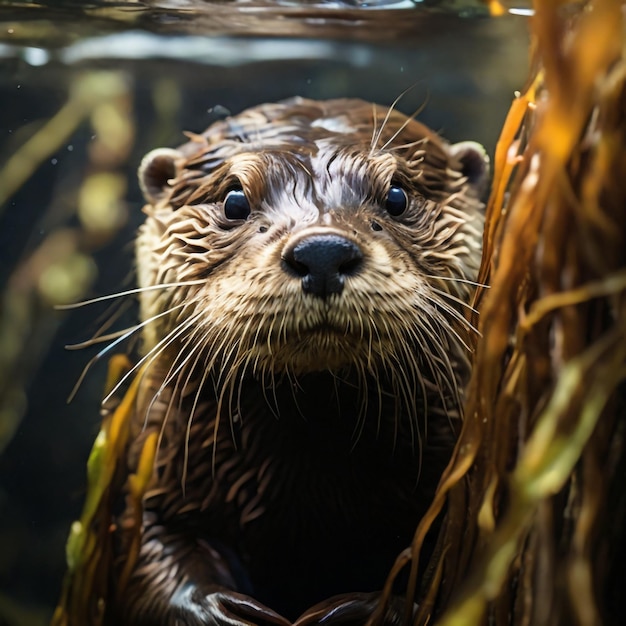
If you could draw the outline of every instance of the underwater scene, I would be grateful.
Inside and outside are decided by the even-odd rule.
[[[0,0],[0,626],[163,624],[617,624],[626,619],[618,584],[624,580],[626,503],[626,418],[622,382],[626,357],[624,186],[626,118],[623,7],[617,0],[578,2],[457,0],[217,1]],[[247,403],[291,406],[308,420],[297,398],[337,394],[337,415],[362,402],[355,428],[367,442],[370,414],[401,420],[413,405],[442,402],[453,436],[445,455],[419,473],[432,481],[427,502],[407,522],[385,498],[382,521],[366,506],[357,515],[377,520],[367,532],[354,531],[354,548],[343,535],[326,546],[308,538],[307,551],[342,555],[343,563],[314,576],[370,582],[368,567],[383,566],[374,588],[346,588],[347,600],[325,604],[342,582],[301,597],[296,575],[282,613],[271,589],[259,609],[245,598],[263,587],[227,547],[197,539],[209,562],[230,569],[244,600],[235,594],[193,614],[155,613],[133,585],[132,563],[142,555],[141,520],[148,518],[154,477],[171,471],[157,460],[170,415],[202,404],[201,392],[184,390],[202,357],[172,363],[157,393],[140,389],[152,362],[137,363],[151,341],[140,322],[154,303],[136,288],[146,286],[134,254],[138,228],[155,214],[154,229],[177,229],[159,218],[164,200],[185,208],[204,192],[202,178],[223,156],[198,156],[193,146],[249,142],[281,153],[278,133],[255,130],[258,119],[235,118],[248,108],[296,97],[319,101],[354,97],[376,105],[345,114],[345,124],[367,124],[373,158],[377,141],[391,154],[437,139],[409,122],[412,117],[444,140],[447,203],[471,195],[471,208],[485,201],[485,229],[471,277],[441,270],[445,301],[438,307],[452,317],[449,341],[426,338],[433,359],[412,362],[413,345],[399,351],[417,372],[399,376],[369,362],[384,319],[371,330],[364,377],[342,381],[351,388],[366,380],[367,398],[333,391],[339,379],[312,384],[306,366],[287,365],[281,374],[294,389],[283,398],[273,373],[260,391],[239,380],[217,395],[216,434],[224,395],[230,422],[222,436],[245,450],[236,435]],[[314,227],[306,253],[300,239],[280,254],[290,276],[314,301],[335,302],[381,254],[392,266],[401,256],[387,251],[396,231],[368,214],[365,238],[381,239],[346,253],[338,217],[331,236]],[[323,289],[301,269],[314,247],[324,255],[341,254],[341,287],[327,278]],[[251,211],[240,183],[254,168],[245,164],[234,182],[219,188],[227,219],[246,221]],[[182,431],[181,458],[171,464],[185,493],[188,452],[204,435],[190,418]],[[399,173],[386,179],[381,205],[401,216],[410,197]],[[330,109],[310,125],[316,141],[331,141],[344,118]],[[174,390],[156,439],[150,439],[150,414],[167,384]],[[162,284],[210,281],[202,274],[174,275],[156,267]],[[145,423],[130,423],[127,406],[143,402],[146,395]],[[244,343],[244,332],[210,336],[211,345]],[[217,445],[205,468],[206,480],[220,475]],[[466,368],[448,392],[438,373]],[[292,561],[263,553],[259,558],[284,571]],[[382,458],[362,461],[365,470],[386,475]],[[419,415],[415,426],[397,431],[422,442]],[[349,570],[354,554],[364,555],[362,576]],[[279,170],[269,166],[262,172],[280,191]],[[302,159],[293,167],[313,179],[311,162]],[[238,131],[204,131],[240,119]],[[175,573],[154,567],[155,586]],[[229,476],[228,503],[243,483]],[[240,515],[252,527],[263,506]],[[392,381],[376,397],[372,379]],[[175,515],[189,515],[193,490]],[[372,441],[385,441],[384,429],[372,425]],[[194,260],[213,253],[191,243]],[[128,589],[130,610],[115,609]],[[394,559],[377,557],[376,548],[393,551]],[[267,488],[263,469],[254,496]],[[433,174],[433,199],[443,192]],[[229,351],[219,367],[233,367]],[[321,495],[318,509],[333,506]],[[402,457],[394,438],[392,458]],[[464,283],[456,292],[445,280]],[[373,297],[372,311],[386,308]],[[231,264],[227,253],[215,267]],[[323,167],[332,179],[332,159]]]

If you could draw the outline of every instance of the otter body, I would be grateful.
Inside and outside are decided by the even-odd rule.
[[[452,449],[461,387],[469,372],[464,311],[479,264],[483,217],[480,195],[487,170],[485,155],[475,143],[450,146],[418,122],[356,99],[320,102],[298,99],[257,107],[218,123],[177,150],[159,149],[146,156],[139,171],[148,215],[137,239],[144,368],[126,458],[128,476],[137,471],[143,442],[156,434],[159,438],[152,479],[139,511],[129,498],[115,519],[113,580],[131,572],[107,609],[111,625],[157,625],[365,623],[398,553],[409,545]],[[132,540],[140,532],[139,553],[129,564]],[[401,611],[392,607],[386,621],[395,623]]]

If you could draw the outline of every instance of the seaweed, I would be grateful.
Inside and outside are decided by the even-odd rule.
[[[419,598],[418,616],[406,615],[406,623],[534,625],[624,623],[625,611],[620,596],[624,578],[626,495],[623,482],[626,466],[624,391],[623,380],[626,370],[626,71],[623,8],[619,0],[593,0],[582,4],[537,0],[532,24],[532,72],[525,90],[514,100],[497,147],[492,191],[486,214],[483,261],[478,282],[491,286],[477,290],[474,304],[481,337],[476,341],[473,373],[466,394],[463,430],[430,510],[417,529],[413,546],[400,556],[387,584],[387,593],[400,568],[411,566],[409,599]],[[440,514],[444,519],[428,583],[418,590],[419,553],[425,534]]]
[[[88,462],[88,485],[87,494],[80,520],[75,521],[72,525],[66,548],[68,570],[63,583],[60,602],[56,609],[51,622],[53,626],[65,626],[73,624],[96,626],[103,624],[110,589],[109,580],[112,555],[112,509],[122,484],[127,478],[128,469],[125,465],[123,453],[129,440],[130,415],[138,393],[143,374],[143,367],[137,374],[120,403],[105,407],[105,415],[101,428],[92,448]],[[129,504],[135,512],[134,527],[138,531],[141,526],[142,502],[152,471],[157,442],[155,435],[147,438],[142,449],[138,472],[128,477],[130,487]],[[111,359],[106,387],[109,392],[131,367],[128,357],[117,355]],[[119,586],[123,588],[130,567],[135,561],[139,546],[139,536],[137,532],[126,556],[126,565]]]

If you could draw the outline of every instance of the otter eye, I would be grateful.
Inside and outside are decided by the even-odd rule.
[[[249,216],[251,211],[249,203],[243,190],[241,189],[233,189],[227,193],[224,203],[224,213],[226,218],[230,220],[245,220]]]
[[[395,216],[400,216],[406,209],[408,205],[408,197],[405,191],[401,187],[395,186],[391,186],[388,192],[385,202],[385,208],[390,215]]]

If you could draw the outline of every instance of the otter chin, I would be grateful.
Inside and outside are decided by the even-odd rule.
[[[420,123],[396,111],[359,100],[313,101],[299,98],[262,105],[216,123],[177,149],[157,149],[143,158],[138,175],[147,204],[136,247],[142,329],[140,394],[132,412],[130,444],[124,454],[129,477],[118,501],[131,492],[143,441],[156,433],[159,439],[151,482],[138,510],[128,497],[113,516],[112,600],[106,605],[109,623],[119,625],[364,624],[376,607],[379,593],[398,554],[409,545],[454,446],[463,386],[469,374],[468,336],[474,331],[465,319],[481,256],[484,190],[489,164],[483,148],[472,142],[450,145]],[[398,624],[404,611],[400,589],[384,621]],[[139,535],[138,552],[130,547]],[[125,571],[125,584],[115,585]]]

